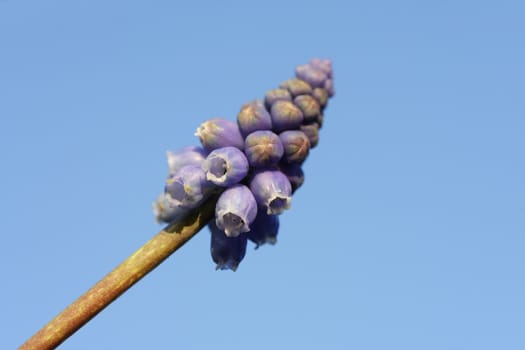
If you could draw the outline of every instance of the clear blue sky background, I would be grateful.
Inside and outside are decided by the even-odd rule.
[[[154,222],[150,204],[162,188],[166,173],[165,150],[198,144],[193,132],[202,121],[218,115],[234,119],[241,105],[292,76],[294,67],[314,57],[330,57],[334,63],[337,94],[328,107],[321,141],[305,165],[307,180],[283,218],[278,246],[251,249],[237,272],[216,271],[209,255],[209,233],[204,231],[62,345],[63,349],[501,349],[525,349],[525,140],[525,38],[524,6],[522,1],[275,1],[142,2],[130,1],[0,1],[0,5],[0,230],[2,237],[1,276],[0,348],[15,348],[160,229]]]

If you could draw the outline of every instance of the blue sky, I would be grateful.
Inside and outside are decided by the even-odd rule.
[[[216,271],[209,255],[209,233],[205,230],[63,344],[61,349],[143,349],[147,348],[220,349],[521,349],[525,348],[525,256],[525,166],[523,152],[525,148],[525,63],[523,4],[518,1],[381,1],[223,2],[24,1],[0,0],[0,201],[3,248],[0,257],[2,311],[0,315],[1,348],[15,348],[159,230],[151,214],[151,203],[162,188],[166,173],[165,150],[198,144],[193,132],[202,121],[219,115],[233,120],[242,104],[258,97],[292,75],[294,67],[314,57],[330,57],[334,63],[336,95],[326,112],[320,143],[305,164],[306,182],[293,198],[291,210],[283,215],[278,245],[249,251],[237,272]]]

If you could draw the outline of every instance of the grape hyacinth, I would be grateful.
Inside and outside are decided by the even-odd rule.
[[[277,163],[282,157],[284,153],[284,148],[279,136],[271,131],[259,130],[261,131],[256,131],[248,135],[245,141],[245,153],[250,165],[254,167],[266,167]]]
[[[213,150],[202,163],[202,168],[205,172],[207,180],[208,180],[219,186],[230,186],[238,183],[247,175],[249,168],[248,160],[242,151],[234,147],[224,147]]]
[[[291,193],[292,189],[291,184],[285,174],[278,170],[264,170],[255,174],[250,182],[250,188],[258,204],[267,214],[276,215],[280,214],[291,207]]]
[[[294,77],[283,82],[276,88],[268,90],[262,100],[257,99],[242,105],[235,122],[222,118],[214,118],[201,123],[195,134],[199,138],[201,146],[187,147],[177,151],[168,151],[168,176],[164,191],[152,205],[157,222],[172,223],[182,218],[213,194],[219,196],[215,205],[215,218],[207,223],[211,234],[210,252],[217,269],[235,271],[245,256],[248,241],[254,242],[256,248],[266,244],[275,244],[279,229],[280,215],[290,208],[292,196],[304,183],[302,164],[318,143],[329,99],[335,95],[331,60],[315,58],[308,63],[296,67]]]
[[[257,213],[257,204],[254,195],[247,186],[238,184],[227,189],[221,194],[217,202],[215,211],[216,219],[216,224],[219,229],[223,230],[228,237],[235,237],[250,230],[249,226],[255,218]]]

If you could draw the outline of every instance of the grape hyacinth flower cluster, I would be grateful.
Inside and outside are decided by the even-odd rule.
[[[319,132],[323,123],[323,114],[334,92],[331,60],[313,59],[310,63],[299,66],[295,69],[295,77],[285,81],[277,88],[268,91],[262,100],[254,100],[243,105],[238,113],[236,122],[221,118],[210,119],[199,126],[196,133],[201,143],[201,147],[187,147],[177,151],[167,153],[169,172],[164,191],[153,204],[156,221],[169,223],[179,219],[201,204],[213,193],[220,192],[215,209],[215,217],[208,225],[211,232],[211,256],[218,269],[236,270],[246,253],[247,242],[251,241],[258,247],[265,244],[275,244],[278,232],[280,215],[291,207],[292,194],[304,183],[304,175],[301,166],[311,151],[319,143]]]

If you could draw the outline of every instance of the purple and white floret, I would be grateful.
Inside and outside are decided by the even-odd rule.
[[[224,231],[227,236],[231,237],[235,237],[250,230],[250,226],[257,214],[257,204],[254,196],[247,186],[238,184],[228,188],[222,193],[218,199],[215,210],[216,224],[218,228]]]
[[[256,173],[250,181],[250,188],[259,206],[263,208],[268,215],[278,215],[291,207],[291,184],[285,174],[277,170],[264,170]]]

